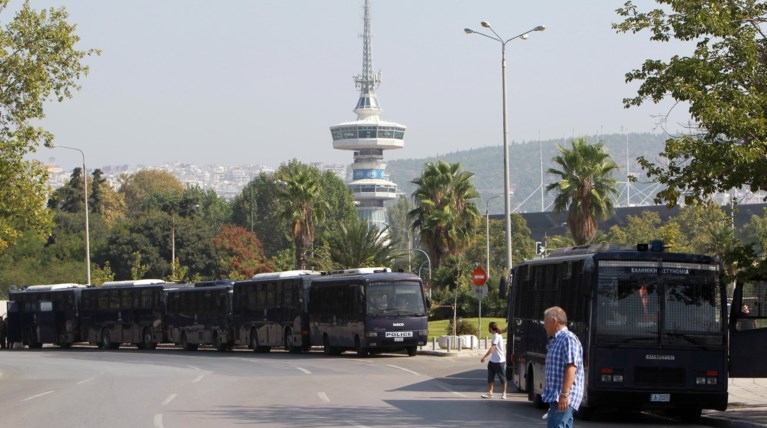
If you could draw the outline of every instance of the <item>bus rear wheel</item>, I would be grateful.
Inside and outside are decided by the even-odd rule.
[[[329,339],[327,335],[323,335],[323,352],[326,356],[330,356],[333,355],[334,351],[332,347],[330,346]]]
[[[108,329],[104,329],[101,331],[99,343],[98,347],[101,349],[111,349],[111,341],[110,334]]]
[[[157,344],[154,340],[154,335],[149,327],[145,327],[143,331],[142,337],[141,348],[144,349],[151,350],[156,348]]]
[[[213,341],[215,348],[220,352],[224,352],[228,350],[228,345],[218,332],[214,332]]]
[[[355,336],[355,349],[358,356],[362,357],[366,357],[370,354],[368,348],[362,346],[361,343],[359,336]]]
[[[255,329],[251,331],[251,346],[254,352],[259,353],[266,353],[270,351],[271,347],[267,346],[263,346],[259,343],[257,331]]]
[[[286,328],[284,335],[284,347],[288,352],[293,353],[301,353],[301,346],[296,344],[294,340],[293,332],[292,328]]]

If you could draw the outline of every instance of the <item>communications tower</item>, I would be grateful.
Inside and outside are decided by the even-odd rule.
[[[405,126],[394,122],[385,121],[380,118],[382,110],[374,89],[381,83],[381,72],[373,73],[372,59],[370,1],[365,0],[364,8],[363,58],[362,73],[354,77],[356,87],[360,88],[360,95],[354,111],[357,115],[357,120],[343,123],[330,127],[334,149],[355,151],[352,167],[352,180],[347,184],[355,201],[358,217],[367,220],[368,224],[383,228],[387,223],[384,202],[396,198],[397,185],[389,179],[385,172],[386,164],[383,159],[383,150],[400,149],[404,147]]]

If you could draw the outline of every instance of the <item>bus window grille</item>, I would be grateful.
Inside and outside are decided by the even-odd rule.
[[[684,368],[664,367],[637,367],[635,370],[634,379],[636,385],[645,385],[649,386],[662,385],[673,385],[684,386],[685,382],[685,373]]]

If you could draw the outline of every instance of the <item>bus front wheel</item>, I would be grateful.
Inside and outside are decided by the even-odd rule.
[[[417,346],[409,346],[411,347],[407,347],[407,354],[412,357],[417,355]]]
[[[293,332],[292,328],[286,328],[284,335],[284,347],[288,352],[293,353],[301,353],[301,346],[296,344],[294,339]]]
[[[154,337],[150,328],[146,326],[143,331],[142,338],[141,348],[144,349],[151,350],[156,349],[157,345],[158,344],[154,341]]]
[[[526,387],[528,395],[528,401],[532,402],[534,407],[540,409],[545,408],[545,404],[543,401],[541,396],[535,393],[535,381],[532,368],[529,368],[528,371],[527,382]]]

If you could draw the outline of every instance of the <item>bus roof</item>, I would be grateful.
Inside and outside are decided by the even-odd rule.
[[[57,290],[66,289],[80,288],[84,288],[88,287],[85,285],[74,283],[61,283],[59,284],[37,285],[28,286],[22,289],[22,291],[42,291]]]
[[[327,275],[350,274],[361,274],[384,273],[390,273],[393,271],[389,268],[385,267],[365,267],[361,268],[357,268],[341,270],[333,271],[329,271],[326,273]]]
[[[278,278],[282,278],[295,277],[307,275],[320,275],[321,273],[316,271],[308,270],[290,270],[288,271],[273,272],[265,273],[260,273],[255,275],[250,279],[259,279]]]
[[[164,284],[166,281],[159,279],[143,279],[139,280],[112,281],[104,282],[100,287],[115,287],[136,286],[145,285]]]

